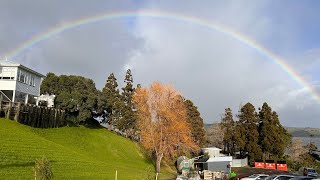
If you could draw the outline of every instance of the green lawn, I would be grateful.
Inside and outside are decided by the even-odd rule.
[[[38,129],[23,125],[10,120],[0,118],[0,179],[33,179],[33,173],[32,169],[34,165],[34,160],[45,156],[51,162],[54,179],[114,179],[116,170],[118,173],[118,179],[144,179],[147,174],[149,168],[154,172],[154,168],[151,161],[147,158],[139,151],[139,147],[134,143],[129,140],[109,132],[105,129],[94,129],[83,127],[67,127],[52,129]],[[163,172],[167,176],[168,172]]]

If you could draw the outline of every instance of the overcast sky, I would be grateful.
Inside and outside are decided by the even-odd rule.
[[[155,81],[173,84],[186,98],[191,99],[198,107],[206,124],[219,121],[226,107],[231,107],[236,115],[241,104],[252,102],[257,108],[262,106],[262,102],[267,102],[279,115],[282,124],[286,126],[303,127],[320,127],[320,102],[314,99],[304,86],[298,83],[270,59],[248,46],[222,33],[189,22],[185,22],[172,18],[161,18],[136,16],[111,19],[83,25],[55,35],[21,52],[12,60],[23,64],[44,74],[51,72],[58,74],[74,74],[84,76],[95,80],[97,89],[102,89],[109,74],[114,72],[121,86],[126,68],[132,68],[134,82],[146,86]],[[130,1],[106,0],[60,0],[50,1],[30,0],[26,1],[16,0],[0,0],[0,57],[4,60],[4,55],[32,38],[64,23],[105,13],[129,11],[137,12],[154,11],[168,12],[185,16],[191,16],[211,22],[217,22],[254,40],[264,47],[281,57],[302,77],[320,94],[320,26],[319,15],[320,1],[277,0],[259,1],[255,0],[241,1],[193,1],[142,1],[136,0]]]

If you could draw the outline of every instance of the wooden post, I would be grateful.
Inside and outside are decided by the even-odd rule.
[[[26,109],[26,105],[22,105],[21,108],[21,112],[19,120],[20,118],[20,122],[23,122],[21,123],[26,124],[26,119],[25,115]]]
[[[0,116],[1,118],[2,108],[2,100],[0,98]]]
[[[8,105],[8,108],[6,116],[7,119],[10,119],[11,108],[12,106],[12,102],[10,101]]]
[[[30,126],[32,126],[32,124],[34,121],[35,116],[34,115],[34,107],[32,106],[27,105],[27,110],[28,114],[27,115],[28,121],[27,122],[29,123],[26,123]]]
[[[58,126],[57,123],[58,125],[57,120],[57,109],[55,109],[54,112],[54,127],[58,127]]]
[[[15,117],[14,115],[14,120],[17,122],[19,122],[19,118],[21,106],[21,102],[18,102],[18,106],[17,107]]]

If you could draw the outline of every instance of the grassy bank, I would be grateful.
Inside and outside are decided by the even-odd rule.
[[[33,179],[33,173],[32,169],[34,165],[34,160],[43,156],[51,161],[53,174],[55,179],[114,179],[116,169],[118,173],[118,179],[144,179],[149,168],[154,173],[154,168],[151,161],[147,158],[139,151],[139,147],[134,143],[124,138],[111,133],[104,129],[92,129],[84,127],[66,127],[54,129],[39,129],[33,128],[5,119],[0,119],[0,177],[6,179]]]

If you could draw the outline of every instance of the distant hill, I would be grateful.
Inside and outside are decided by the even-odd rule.
[[[49,129],[32,128],[15,122],[10,120],[0,118],[0,179],[33,179],[33,169],[35,159],[40,158],[44,156],[51,161],[54,179],[114,179],[116,170],[117,170],[119,179],[144,179],[147,175],[148,170],[154,173],[154,167],[151,161],[143,155],[136,144],[127,139],[112,133],[103,128],[96,129],[83,127],[68,127]]]
[[[307,128],[291,127],[285,127],[288,131],[293,137],[310,137],[312,135],[314,137],[320,137],[320,128]],[[219,123],[214,123],[212,124],[204,124],[205,129],[209,128],[213,125],[217,124]]]
[[[214,123],[210,124],[204,124],[204,128],[207,130],[209,128],[214,125],[218,125],[220,123]]]
[[[316,137],[320,137],[320,128],[302,128],[290,127],[286,127],[286,128],[290,134],[294,137],[309,137],[311,136]]]

